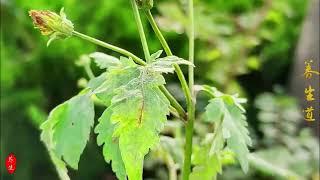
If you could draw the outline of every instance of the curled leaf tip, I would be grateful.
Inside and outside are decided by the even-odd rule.
[[[32,18],[35,28],[39,29],[42,35],[50,36],[50,40],[48,42],[49,45],[54,39],[65,38],[66,38],[71,36],[74,29],[73,23],[69,20],[67,19],[65,14],[63,8],[62,8],[59,15],[51,11],[45,10],[30,10],[28,15]]]

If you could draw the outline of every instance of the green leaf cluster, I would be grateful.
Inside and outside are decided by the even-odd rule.
[[[41,125],[42,133],[41,138],[45,143],[62,179],[68,179],[66,164],[77,170],[81,155],[89,138],[90,130],[93,125],[94,119],[94,106],[90,96],[94,95],[103,102],[107,107],[103,114],[99,119],[99,124],[95,127],[95,131],[98,135],[97,140],[98,145],[103,145],[103,152],[106,162],[112,163],[112,168],[119,180],[128,178],[134,180],[142,179],[143,166],[144,156],[148,153],[150,148],[152,148],[159,143],[159,134],[166,122],[170,103],[158,87],[166,83],[161,73],[153,68],[153,63],[145,66],[140,66],[136,64],[130,59],[123,57],[119,59],[102,53],[92,53],[89,57],[93,58],[97,65],[102,69],[107,70],[99,76],[90,80],[88,84],[88,88],[78,95],[58,106],[50,113],[48,120]],[[163,66],[167,66],[171,63],[160,64],[159,67]],[[163,59],[158,62],[168,61],[169,60]],[[152,63],[157,62],[156,59]]]

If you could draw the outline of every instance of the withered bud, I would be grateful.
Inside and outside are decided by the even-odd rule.
[[[44,35],[50,35],[50,38],[47,44],[48,46],[54,39],[70,37],[71,36],[74,29],[73,23],[69,20],[67,19],[63,8],[62,8],[59,15],[53,12],[46,10],[30,10],[28,15],[32,18],[34,26],[39,29],[43,36]]]

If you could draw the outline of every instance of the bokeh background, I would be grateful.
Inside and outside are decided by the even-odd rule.
[[[319,180],[319,112],[314,114],[318,122],[307,123],[303,120],[304,88],[299,82],[299,72],[303,72],[305,58],[314,58],[314,68],[319,69],[319,51],[314,47],[319,47],[319,0],[195,0],[196,38],[196,84],[210,84],[227,93],[238,93],[249,100],[246,106],[251,136],[254,140],[253,152],[270,164],[298,175],[303,179]],[[1,0],[1,151],[1,180],[53,180],[58,179],[57,174],[44,145],[40,140],[39,125],[43,122],[51,109],[79,92],[88,78],[83,68],[75,63],[81,55],[99,51],[113,55],[117,54],[74,37],[64,40],[55,41],[46,48],[47,37],[43,37],[34,27],[28,15],[29,9],[46,9],[58,12],[63,6],[69,19],[73,21],[76,30],[86,34],[119,46],[143,57],[140,41],[129,0],[85,0],[81,1],[71,0]],[[152,10],[175,55],[187,58],[188,48],[186,30],[188,26],[185,14],[185,2],[181,0],[155,0],[156,7]],[[69,170],[72,179],[86,180],[91,179],[115,179],[110,167],[103,159],[101,147],[96,146],[95,134],[91,133],[91,138],[81,158],[78,171]],[[288,179],[284,176],[258,164],[252,163],[249,173],[243,174],[238,166],[230,160],[219,178],[224,180],[251,179]],[[144,174],[146,179],[167,179],[167,171],[160,158],[155,155],[148,158]],[[202,113],[207,101],[206,97],[200,94],[197,107],[196,137],[201,137],[206,131],[205,124],[201,123]],[[167,87],[184,104],[183,96],[177,78],[172,75],[167,75]],[[15,153],[18,162],[15,174],[9,176],[4,166],[5,158],[11,152]],[[152,53],[162,48],[143,16],[149,45]],[[97,76],[100,70],[92,64],[92,68]],[[314,78],[315,86],[319,90],[319,79]],[[104,108],[98,106],[96,113],[100,115]],[[319,97],[317,101],[319,110]]]

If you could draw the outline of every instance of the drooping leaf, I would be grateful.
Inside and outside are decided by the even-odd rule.
[[[235,152],[236,156],[239,161],[242,168],[244,172],[248,172],[248,159],[249,151],[248,146],[251,146],[251,140],[249,136],[249,132],[247,128],[247,124],[245,116],[244,116],[239,108],[235,104],[231,104],[225,103],[226,107],[223,121],[222,126],[226,131],[230,133],[230,137],[227,137],[227,145],[231,150]]]
[[[95,128],[95,133],[99,134],[98,135],[97,138],[97,143],[99,146],[103,144],[103,154],[106,162],[110,163],[111,160],[112,162],[112,168],[113,172],[115,172],[118,179],[121,180],[125,180],[126,178],[126,172],[124,164],[122,159],[121,154],[119,147],[119,143],[118,138],[113,138],[112,136],[114,131],[115,125],[110,122],[110,119],[112,112],[110,109],[107,109],[102,115],[99,119],[99,123]]]
[[[43,123],[42,128],[41,139],[44,143],[45,144],[47,149],[48,149],[51,160],[55,166],[56,169],[60,178],[60,179],[65,180],[70,180],[70,179],[67,172],[68,172],[65,162],[58,158],[54,150],[53,137],[52,139],[53,133],[52,127],[53,129],[53,127],[57,122],[60,116],[64,111],[63,104],[54,109],[50,114],[49,119],[51,119],[50,123],[47,119],[46,123]]]
[[[77,169],[79,160],[82,153],[89,138],[90,130],[93,125],[94,121],[94,106],[88,94],[82,94],[74,97],[62,104],[53,109],[49,115],[48,120],[43,123],[40,128],[42,129],[41,139],[44,141],[49,151],[54,154],[53,158],[57,157],[59,160],[62,159],[72,168]]]
[[[88,56],[94,59],[94,61],[100,69],[104,69],[109,67],[119,65],[120,63],[119,59],[113,56],[108,55],[100,52],[96,52],[92,53]]]
[[[236,155],[244,172],[248,172],[248,157],[249,153],[248,146],[251,146],[251,141],[247,127],[248,125],[245,118],[244,114],[244,109],[240,104],[244,100],[235,96],[227,95],[217,91],[215,88],[208,89],[208,87],[205,87],[208,92],[215,96],[215,98],[211,99],[210,102],[206,108],[207,121],[214,123],[215,127],[215,138],[213,142],[211,147],[210,154],[212,154],[223,147],[219,141],[223,138],[227,143],[227,147],[233,151]],[[220,136],[221,138],[216,138]]]

